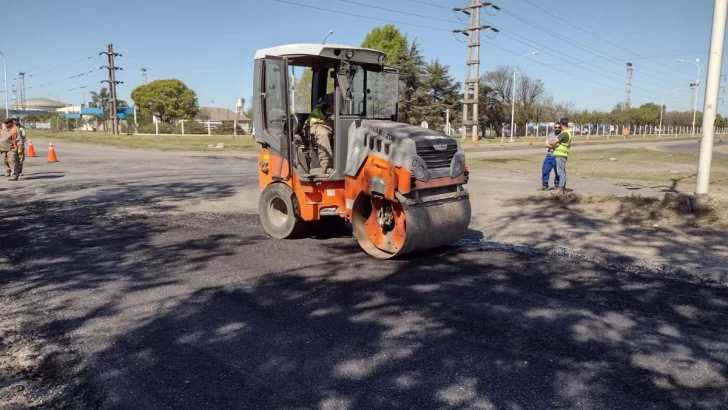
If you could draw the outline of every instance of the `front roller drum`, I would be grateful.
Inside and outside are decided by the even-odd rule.
[[[353,233],[362,249],[371,256],[381,259],[387,259],[414,252],[432,249],[455,242],[466,234],[471,217],[470,203],[468,197],[455,199],[445,202],[426,204],[404,208],[398,201],[390,201],[361,194],[352,208],[352,223]]]

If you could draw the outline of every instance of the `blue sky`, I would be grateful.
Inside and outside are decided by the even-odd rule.
[[[82,91],[99,89],[105,74],[97,69],[107,61],[98,55],[110,42],[121,56],[116,63],[125,69],[117,73],[119,96],[130,101],[130,91],[142,83],[140,68],[148,68],[148,79],[179,78],[198,93],[200,104],[234,108],[236,97],[251,99],[253,59],[256,49],[296,42],[321,42],[330,29],[335,31],[328,42],[358,45],[372,28],[390,20],[411,25],[396,24],[411,39],[416,38],[427,60],[436,59],[451,66],[451,76],[462,82],[465,72],[466,45],[457,41],[449,30],[465,26],[449,8],[465,6],[470,0],[417,0],[442,6],[429,6],[413,0],[284,0],[367,17],[357,17],[269,0],[208,0],[203,2],[188,0],[126,0],[122,2],[105,2],[34,0],[5,0],[0,50],[7,56],[9,83],[15,84],[18,71],[26,72],[26,98],[49,98],[77,104],[90,97]],[[653,101],[659,103],[663,91],[681,87],[684,91],[667,94],[667,109],[689,110],[689,83],[695,79],[697,68],[692,64],[678,62],[678,58],[707,60],[714,2],[706,0],[495,0],[504,10],[493,17],[483,13],[483,24],[490,24],[503,30],[495,39],[485,39],[481,52],[481,73],[497,65],[512,65],[518,56],[539,49],[541,54],[521,60],[518,67],[530,76],[542,79],[557,101],[571,101],[581,108],[609,109],[624,98],[626,61],[634,63],[632,105]],[[569,42],[551,35],[533,24],[539,25],[568,38]],[[421,15],[415,16],[362,6],[356,3]],[[698,96],[701,106],[705,89],[701,86]],[[721,105],[719,112],[728,113],[728,105]],[[557,19],[534,5],[562,18]],[[91,71],[95,73],[70,78]],[[705,64],[701,76],[704,83]]]

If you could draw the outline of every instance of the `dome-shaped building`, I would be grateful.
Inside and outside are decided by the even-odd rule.
[[[12,105],[11,104],[11,109],[16,110],[43,111],[56,111],[57,109],[65,107],[69,105],[65,103],[48,99],[40,98],[35,98],[31,99],[27,99],[23,105],[17,103]]]

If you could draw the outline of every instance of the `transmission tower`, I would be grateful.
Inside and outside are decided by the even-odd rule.
[[[108,51],[99,53],[99,55],[106,54],[108,57],[108,66],[102,66],[101,69],[107,68],[109,72],[109,80],[102,80],[101,83],[106,82],[109,84],[110,92],[110,114],[112,118],[112,134],[117,135],[119,130],[118,127],[119,123],[118,119],[117,100],[116,85],[124,82],[116,81],[115,76],[115,71],[123,69],[114,65],[114,61],[115,57],[120,57],[123,55],[113,52],[113,44],[108,44]]]
[[[142,82],[143,85],[146,85],[147,83],[147,69],[145,68],[141,68]]]
[[[468,49],[466,64],[465,87],[463,101],[463,125],[461,131],[462,140],[466,138],[467,126],[471,126],[473,141],[478,142],[478,113],[479,91],[480,38],[481,30],[490,30],[497,33],[498,30],[488,25],[480,25],[481,8],[490,6],[497,10],[501,10],[498,6],[490,2],[483,2],[479,0],[473,0],[470,4],[462,8],[454,8],[453,11],[465,13],[469,18],[468,26],[462,30],[453,30],[453,33],[466,35],[468,39],[467,43]],[[468,106],[471,106],[472,120],[468,119]]]
[[[631,106],[631,90],[632,80],[633,68],[633,64],[629,62],[626,63],[627,75],[626,89],[625,104],[626,108],[630,108]]]
[[[25,73],[24,72],[20,72],[18,77],[19,81],[19,93],[20,95],[18,103],[21,109],[25,109],[26,107],[25,85],[24,82]]]

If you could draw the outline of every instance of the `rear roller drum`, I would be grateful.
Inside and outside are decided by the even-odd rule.
[[[298,202],[292,189],[287,185],[280,183],[273,183],[266,187],[260,197],[259,206],[259,215],[263,228],[267,234],[276,239],[284,239],[296,237],[302,234],[304,230],[304,222],[300,218],[300,212]]]
[[[405,208],[398,201],[390,201],[361,194],[356,201],[352,210],[352,223],[353,233],[362,249],[371,256],[382,259],[387,259],[413,252],[436,248],[456,241],[466,233],[471,217],[470,203],[467,198],[454,199],[448,202]]]

